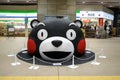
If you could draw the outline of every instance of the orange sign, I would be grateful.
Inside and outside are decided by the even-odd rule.
[[[103,18],[99,18],[99,26],[103,26]]]

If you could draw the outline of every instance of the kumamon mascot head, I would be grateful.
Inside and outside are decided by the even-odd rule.
[[[73,55],[78,58],[87,58],[93,55],[87,54],[86,53],[86,42],[83,34],[80,28],[82,28],[82,22],[80,20],[76,20],[72,22],[68,20],[62,19],[58,19],[48,20],[40,21],[36,19],[34,19],[33,21],[32,19],[30,26],[31,24],[32,30],[28,38],[27,47],[27,56],[34,56],[47,62],[61,62],[72,58]]]

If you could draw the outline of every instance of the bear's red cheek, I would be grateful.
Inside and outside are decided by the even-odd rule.
[[[77,49],[80,54],[84,54],[86,46],[86,42],[84,38],[82,41],[81,39],[78,43]]]
[[[27,45],[28,51],[30,54],[34,54],[34,53],[36,50],[36,45],[33,39],[29,39]]]

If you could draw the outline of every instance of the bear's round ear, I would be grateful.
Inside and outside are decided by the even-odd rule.
[[[31,21],[30,25],[33,29],[34,28],[39,24],[37,23],[41,22],[36,19],[35,19]]]
[[[78,20],[75,20],[74,22],[78,27],[82,28],[83,26],[83,25],[82,21]]]

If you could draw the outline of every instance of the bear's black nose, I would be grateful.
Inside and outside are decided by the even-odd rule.
[[[58,40],[53,40],[52,42],[53,46],[58,47],[62,44],[62,41]]]

